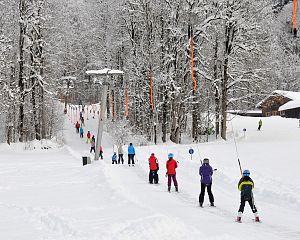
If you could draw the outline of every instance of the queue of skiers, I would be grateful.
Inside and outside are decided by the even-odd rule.
[[[254,183],[250,176],[250,170],[244,170],[241,178],[238,184],[238,188],[241,193],[241,200],[236,221],[241,222],[242,215],[244,211],[245,203],[248,202],[252,211],[254,214],[256,223],[260,221],[254,201],[253,193]],[[207,189],[209,199],[211,207],[215,207],[214,201],[214,197],[212,191],[212,178],[214,170],[210,165],[208,158],[204,158],[202,164],[199,169],[200,180],[201,184],[201,190],[199,196],[199,203],[200,207],[203,207],[204,200],[205,194],[205,190]],[[176,192],[178,192],[178,183],[176,177],[176,169],[178,166],[178,162],[174,158],[174,153],[168,153],[168,159],[166,163],[166,170],[167,168],[166,176],[168,179],[167,184],[169,193],[171,190],[171,184],[173,180],[173,182]],[[149,183],[152,184],[158,184],[159,176],[158,178],[159,163],[154,153],[152,153],[148,160],[149,164]]]
[[[240,198],[240,204],[236,221],[241,223],[242,216],[245,206],[247,201],[255,217],[255,221],[258,222],[260,221],[256,207],[254,201],[253,193],[254,183],[250,176],[250,170],[244,170],[241,178],[238,184],[238,189],[241,193]],[[201,184],[201,188],[199,196],[199,206],[203,207],[204,200],[205,194],[205,190],[207,190],[208,195],[211,208],[215,206],[214,201],[214,197],[212,191],[212,178],[214,170],[210,165],[208,158],[204,158],[202,163],[199,169],[200,180]],[[178,184],[176,176],[176,170],[178,166],[178,162],[174,158],[174,154],[169,152],[166,165],[167,189],[170,193],[172,181],[175,188],[175,191],[178,192]],[[158,170],[160,169],[158,160],[154,153],[151,154],[148,160],[149,166],[149,184],[158,184],[159,180]],[[123,147],[121,143],[118,147],[117,152],[114,152],[112,156],[112,164],[124,164],[123,151]],[[132,143],[130,143],[127,150],[128,154],[128,166],[135,166],[135,149]],[[76,131],[80,136],[80,138],[83,138],[84,131],[82,126],[84,123],[83,117],[81,112],[80,118],[81,124],[77,121],[75,125]],[[86,142],[91,144],[90,152],[95,151],[95,137],[88,130],[86,137],[87,138]],[[101,145],[100,150],[100,158],[103,159],[103,150]],[[262,125],[262,121],[260,119],[259,123],[258,130],[260,130]]]
[[[89,143],[90,145],[90,153],[94,152],[95,154],[96,150],[96,140],[94,134],[93,136],[89,130],[86,135],[86,143]],[[84,138],[84,130],[83,128],[84,124],[84,120],[83,116],[84,112],[80,112],[80,117],[81,125],[78,120],[75,125],[76,133],[79,134],[80,138]],[[103,159],[103,153],[102,146],[100,146],[100,158]]]

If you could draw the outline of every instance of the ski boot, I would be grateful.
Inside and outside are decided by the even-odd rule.
[[[199,202],[199,205],[202,209],[203,207],[203,202]]]
[[[237,222],[241,223],[242,212],[238,212],[238,215],[236,221]]]
[[[169,185],[168,188],[168,192],[170,192],[171,187]]]
[[[210,205],[211,207],[215,207],[214,202],[211,202]]]
[[[260,222],[260,220],[257,212],[254,213],[255,218],[254,221],[256,222]]]
[[[175,186],[175,189],[177,193],[178,191],[178,186]]]

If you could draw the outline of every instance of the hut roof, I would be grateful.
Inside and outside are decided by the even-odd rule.
[[[294,101],[299,102],[300,102],[300,92],[287,91],[281,90],[275,90],[269,95],[261,101],[255,106],[258,108],[260,108],[263,103],[268,99],[273,96],[277,96],[279,95],[287,98],[294,102]],[[283,106],[287,104],[287,103],[283,105]],[[292,105],[291,103],[290,105]]]

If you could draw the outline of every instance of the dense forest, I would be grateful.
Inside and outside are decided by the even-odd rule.
[[[119,76],[111,76],[107,100],[107,118],[111,131],[121,128],[129,134],[140,135],[151,142],[155,139],[180,143],[184,135],[195,142],[208,141],[209,137],[226,139],[226,129],[229,121],[227,113],[230,110],[251,110],[262,99],[276,89],[300,91],[299,74],[299,40],[292,31],[292,15],[293,3],[289,1],[257,0],[71,0],[0,0],[0,142],[20,142],[55,138],[63,127],[63,110],[61,101],[75,106],[97,104],[101,98],[101,77],[87,75],[86,71],[106,68],[123,70],[124,74]]]

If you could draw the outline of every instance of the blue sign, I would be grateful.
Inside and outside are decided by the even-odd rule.
[[[190,150],[189,148],[189,154],[191,154],[191,156],[194,152],[195,151],[191,148]]]

